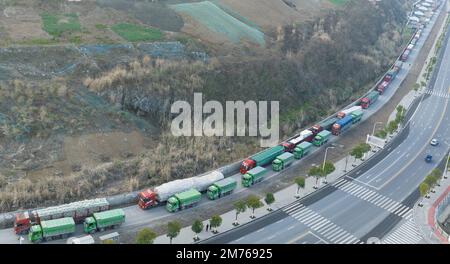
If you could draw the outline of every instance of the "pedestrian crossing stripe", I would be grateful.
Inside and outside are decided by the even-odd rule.
[[[450,98],[450,94],[446,92],[437,92],[433,90],[426,90],[425,93],[428,94],[444,98],[448,99]]]
[[[358,244],[362,242],[352,234],[340,227],[335,224],[328,219],[298,202],[296,202],[284,208],[283,211],[289,215],[302,223],[328,241],[327,242],[338,244]]]
[[[409,219],[410,220],[407,220],[396,229],[385,237],[386,238],[382,239],[381,244],[416,244],[420,242],[423,238],[413,220]]]
[[[410,213],[412,209],[386,196],[381,195],[375,191],[368,188],[344,179],[342,179],[333,184],[334,188],[335,187],[342,191],[343,191],[368,202],[376,206],[388,211],[401,217],[405,218],[409,217]]]

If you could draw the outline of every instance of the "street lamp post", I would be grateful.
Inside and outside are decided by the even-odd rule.
[[[347,172],[348,156],[349,158],[348,154],[346,157],[346,161],[345,165],[344,172]]]
[[[329,146],[331,147],[327,147],[325,153],[323,164],[322,169],[323,172],[325,168],[325,166],[327,155],[328,149],[332,149],[336,148],[333,146]],[[326,176],[325,174],[325,179],[324,183],[327,184]]]
[[[445,167],[443,176],[445,180],[446,178],[447,180],[448,167],[450,156],[450,150],[447,156],[446,166]]]
[[[377,125],[379,124],[383,124],[383,122],[378,122],[374,123],[372,134],[372,136],[374,136],[375,130]]]

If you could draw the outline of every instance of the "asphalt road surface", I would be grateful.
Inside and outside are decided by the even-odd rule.
[[[394,143],[380,153],[382,159],[368,161],[377,164],[369,164],[319,191],[253,223],[241,227],[209,239],[205,243],[320,243],[365,243],[373,237],[382,238],[398,221],[409,221],[412,216],[412,206],[419,196],[417,189],[419,185],[430,171],[436,167],[438,161],[444,158],[450,146],[450,110],[448,106],[450,94],[450,45],[447,41],[442,62],[438,70],[436,80],[432,88],[425,93],[407,128]],[[437,138],[440,142],[439,146],[434,147],[429,144],[432,138]],[[433,162],[427,164],[423,158],[430,153],[433,157]]]

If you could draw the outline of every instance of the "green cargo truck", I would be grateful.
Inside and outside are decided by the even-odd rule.
[[[75,223],[74,219],[70,217],[65,217],[67,218],[63,218],[51,220],[41,221],[40,224],[34,225],[31,227],[28,235],[30,242],[38,243],[42,241],[50,240],[54,238],[63,238],[68,236],[75,232]]]
[[[284,169],[290,165],[294,160],[294,156],[293,154],[289,152],[286,152],[282,154],[276,157],[276,158],[272,163],[272,167],[274,171],[280,171]]]
[[[259,166],[257,166],[242,176],[242,182],[243,186],[248,187],[255,184],[255,183],[260,182],[263,178],[263,177],[267,172],[268,171],[264,168]]]
[[[119,226],[125,222],[125,212],[121,209],[113,209],[115,210],[103,211],[105,212],[94,213],[92,217],[87,217],[84,222],[84,232],[89,233],[93,233],[97,231],[103,231],[107,228],[115,228]]]
[[[237,186],[237,182],[235,179],[231,178],[226,178],[224,179],[219,181],[215,183],[208,187],[207,191],[207,195],[209,199],[214,200],[220,198],[233,192],[233,191]]]
[[[311,148],[312,147],[312,143],[308,142],[303,142],[297,146],[294,150],[294,156],[296,159],[300,159],[306,155],[307,155]]]
[[[352,118],[352,123],[354,124],[360,121],[364,113],[362,110],[359,110],[352,112],[351,115],[353,119]]]
[[[176,212],[176,211],[195,206],[201,199],[201,193],[195,189],[191,189],[187,191],[186,191],[176,194],[169,198],[166,205],[166,209],[170,212]]]
[[[314,145],[319,147],[320,146],[326,143],[329,139],[332,133],[331,132],[327,130],[323,130],[314,138],[313,143]]]

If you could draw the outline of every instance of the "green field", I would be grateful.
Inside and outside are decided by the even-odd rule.
[[[77,15],[73,14],[55,15],[56,14],[42,13],[41,16],[43,23],[43,30],[55,37],[59,37],[65,32],[70,32],[81,31],[81,26]]]
[[[160,30],[152,28],[134,24],[122,23],[113,25],[111,29],[117,34],[128,41],[132,42],[143,41],[155,41],[163,39],[163,34]]]
[[[336,5],[342,6],[343,5],[349,1],[350,0],[329,0],[330,2]]]
[[[179,4],[171,6],[178,12],[185,13],[192,17],[212,31],[225,36],[233,42],[237,43],[244,39],[257,43],[263,47],[265,44],[264,34],[257,29],[237,19],[223,10],[213,3],[209,1],[203,1],[203,2]]]

